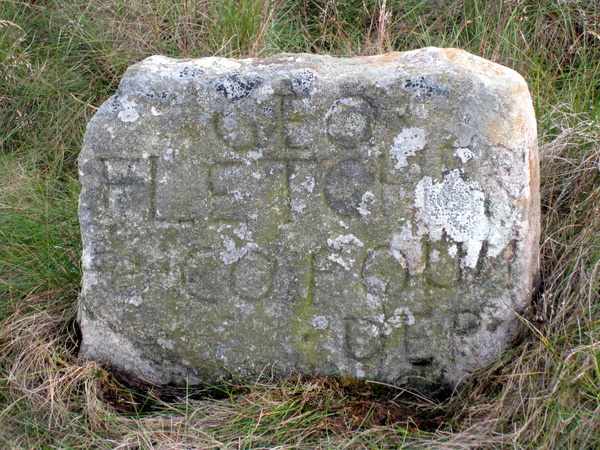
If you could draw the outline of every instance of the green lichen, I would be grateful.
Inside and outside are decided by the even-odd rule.
[[[306,297],[300,299],[294,306],[294,320],[292,326],[292,344],[300,356],[300,366],[315,370],[322,366],[324,362],[323,352],[320,349],[320,340],[328,335],[327,330],[318,330],[309,322],[320,313],[314,304],[314,294],[311,288],[307,293]],[[312,256],[308,255],[302,263],[307,267],[306,276],[306,282],[308,286],[313,286],[313,281]]]

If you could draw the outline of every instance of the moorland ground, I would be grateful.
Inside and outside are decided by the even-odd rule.
[[[600,124],[600,3],[587,0],[373,0],[84,0],[3,1],[0,5],[0,440],[2,448],[501,448],[600,448]],[[125,384],[108,368],[77,360],[76,302],[80,279],[80,242],[77,215],[78,186],[76,160],[86,125],[98,106],[114,92],[126,67],[154,53],[177,57],[225,56],[230,57],[265,56],[281,52],[307,52],[349,56],[408,50],[431,45],[460,48],[517,70],[529,84],[537,113],[541,161],[542,225],[541,251],[542,291],[522,317],[521,333],[511,349],[500,359],[474,375],[463,389],[444,399],[430,399],[390,387],[341,379],[291,377],[282,381],[265,376],[257,380],[236,381],[204,390],[160,391]]]

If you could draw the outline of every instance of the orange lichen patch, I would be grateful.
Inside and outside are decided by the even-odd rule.
[[[507,122],[505,118],[501,117],[497,117],[495,120],[491,121],[487,124],[486,131],[487,136],[491,138],[493,145],[498,145],[507,141],[507,136],[511,136],[514,132],[513,124]]]
[[[373,56],[369,56],[357,58],[371,63],[382,64],[396,64],[403,53],[398,52],[392,52],[381,55]]]
[[[485,133],[492,139],[493,145],[506,144],[513,141],[516,136],[529,136],[529,130],[533,127],[535,130],[535,122],[532,123],[531,117],[523,113],[522,109],[512,109],[509,114],[505,114],[501,116],[497,116],[494,120],[487,122],[485,126]],[[525,100],[522,104],[526,104]]]
[[[466,66],[477,72],[485,71],[487,74],[501,77],[512,76],[513,71],[506,67],[494,63],[459,49],[451,48],[446,49],[440,49],[448,59],[448,61]]]

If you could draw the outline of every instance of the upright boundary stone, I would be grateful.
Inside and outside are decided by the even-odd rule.
[[[128,69],[116,94],[103,104],[88,126],[79,162],[82,187],[79,210],[83,241],[83,278],[79,312],[82,336],[81,354],[158,384],[195,384],[213,382],[227,376],[256,376],[267,366],[276,374],[300,373],[347,376],[399,384],[421,379],[457,386],[473,371],[493,361],[508,347],[519,314],[529,304],[538,271],[539,208],[536,124],[527,84],[516,72],[460,50],[427,48],[410,52],[346,59],[325,56],[284,54],[265,59],[230,60],[219,57],[179,61],[155,55]]]

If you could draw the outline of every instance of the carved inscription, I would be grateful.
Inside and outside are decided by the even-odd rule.
[[[533,173],[526,166],[529,146],[502,128],[508,117],[520,117],[508,101],[487,92],[493,82],[469,79],[464,70],[440,70],[432,55],[426,72],[415,69],[410,54],[394,65],[384,60],[358,59],[349,64],[321,57],[282,55],[259,63],[212,58],[181,62],[155,56],[133,71],[92,123],[80,161],[83,184],[80,211],[84,236],[83,326],[93,327],[98,316],[106,320],[95,336],[117,335],[111,342],[140,363],[139,375],[157,383],[202,382],[235,373],[254,373],[271,364],[284,374],[297,367],[304,372],[361,377],[393,382],[409,377],[456,381],[479,361],[477,351],[490,353],[496,327],[507,316],[522,265],[518,260],[529,219],[523,209]],[[163,369],[176,360],[177,370]],[[100,344],[89,353],[103,353]]]
[[[187,296],[195,301],[224,303],[233,296],[243,301],[286,301],[277,288],[281,254],[291,247],[313,261],[309,276],[304,277],[304,286],[296,284],[294,289],[312,293],[314,306],[323,313],[341,317],[342,345],[349,357],[360,364],[381,362],[386,341],[395,340],[416,366],[430,364],[427,347],[434,344],[418,326],[431,312],[426,305],[435,289],[455,286],[461,280],[460,243],[427,243],[415,235],[409,223],[401,233],[386,218],[386,196],[393,196],[391,219],[407,214],[397,204],[402,188],[393,188],[396,174],[382,173],[381,166],[393,171],[403,170],[416,152],[425,148],[423,132],[408,128],[397,136],[389,151],[376,158],[361,157],[347,151],[369,143],[373,118],[372,108],[366,100],[356,96],[336,99],[320,118],[304,98],[288,95],[271,102],[281,108],[264,107],[260,110],[263,118],[272,117],[271,136],[288,147],[281,157],[263,161],[260,155],[253,161],[211,164],[204,161],[199,144],[187,139],[165,149],[160,157],[134,160],[106,160],[104,164],[111,199],[118,199],[129,208],[151,208],[154,220],[174,223],[210,221],[219,237],[218,246],[194,249],[184,259],[180,268]],[[256,151],[261,120],[240,106],[245,96],[244,85],[234,81],[220,92],[236,101],[214,117],[216,134],[224,145],[223,154]],[[321,138],[317,129],[321,124],[325,126],[326,139],[343,152],[322,164],[317,158],[313,147]],[[451,313],[455,328],[467,334],[477,321],[477,313],[458,311]],[[295,248],[293,239],[283,245],[274,245],[280,238],[285,239],[282,229],[304,231],[317,238],[304,240],[304,248]],[[372,247],[364,244],[366,226],[383,227],[379,246]],[[292,81],[291,86],[303,95],[309,90],[308,85]],[[317,329],[328,330],[332,325],[321,320]],[[392,168],[383,163],[388,157],[397,162]],[[315,217],[322,218],[317,224],[323,229],[314,229]]]

